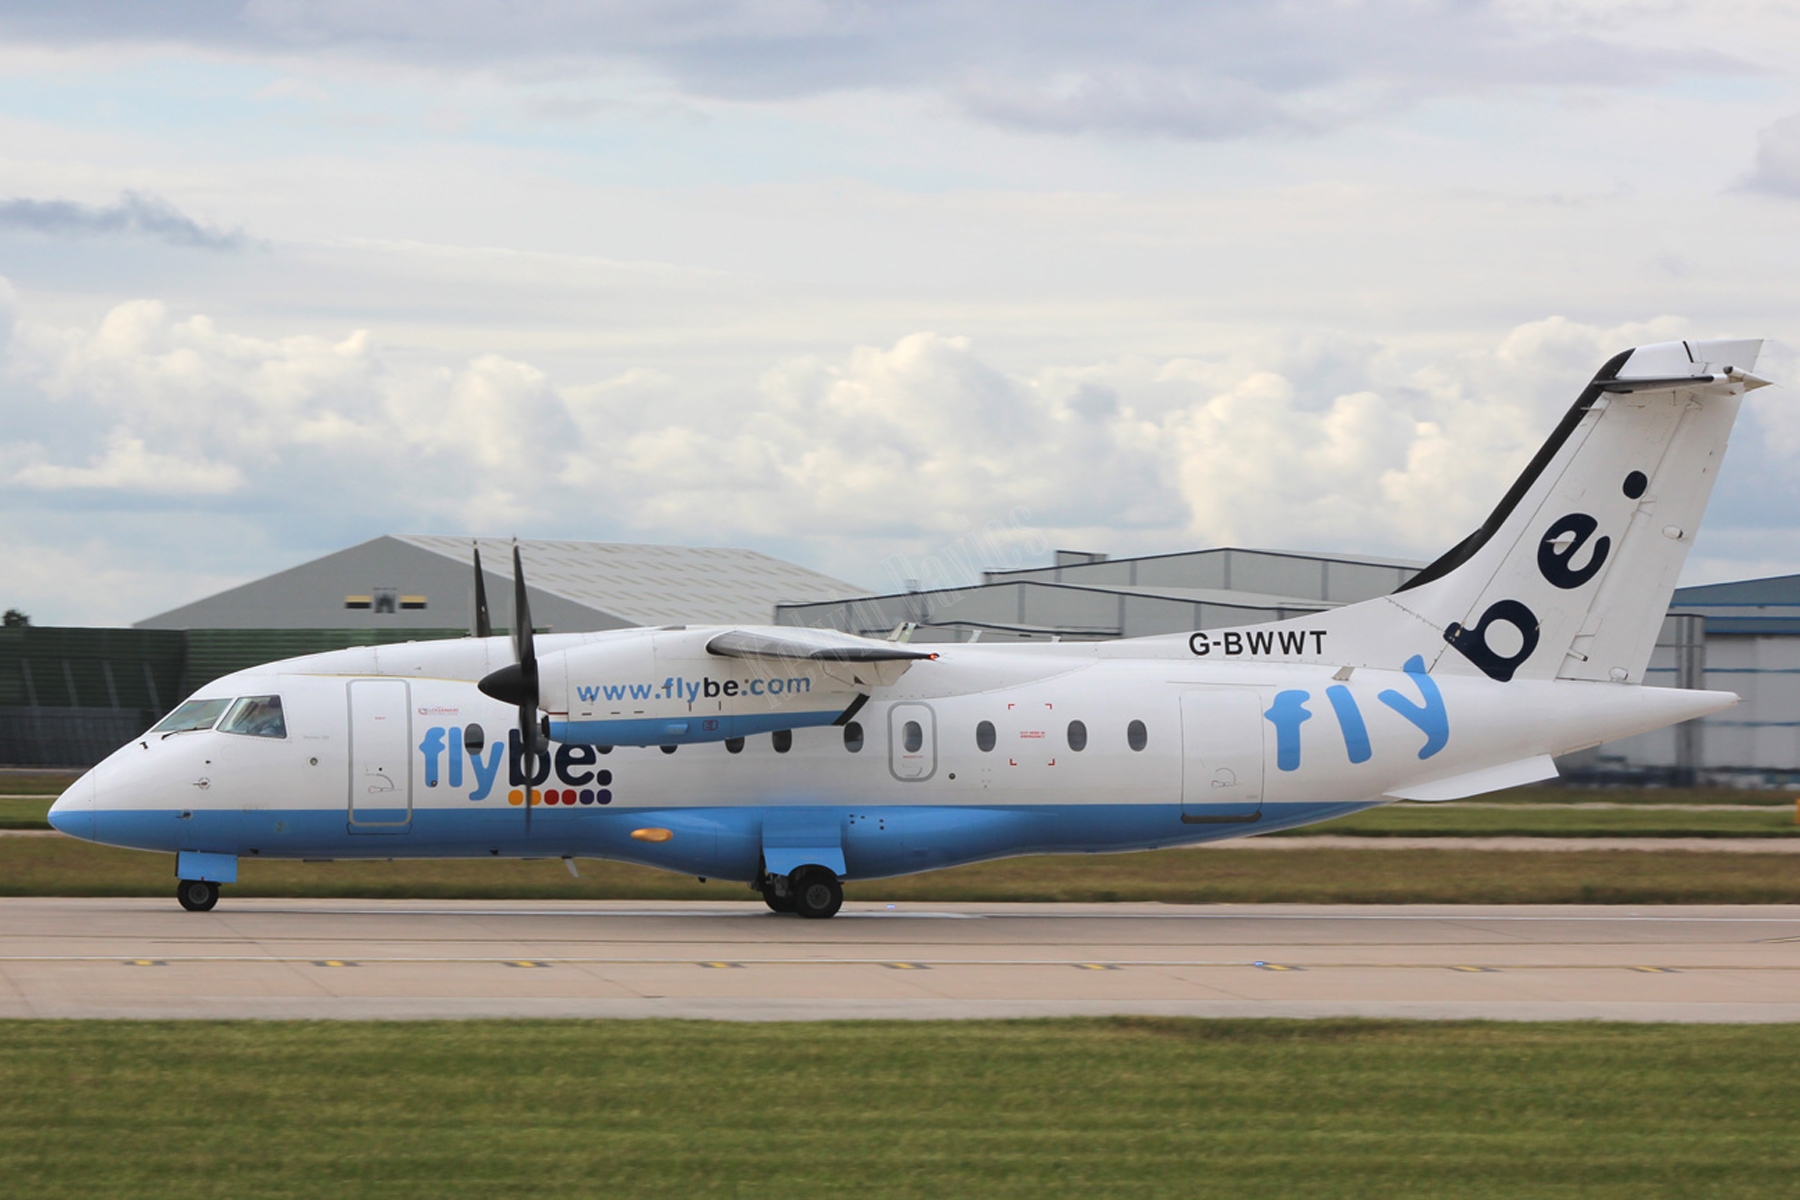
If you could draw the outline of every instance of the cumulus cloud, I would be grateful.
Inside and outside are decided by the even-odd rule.
[[[532,0],[499,8],[469,0],[392,0],[388,2],[119,4],[107,0],[25,1],[0,12],[0,31],[11,40],[63,46],[111,42],[182,43],[264,54],[321,53],[467,69],[494,68],[533,78],[599,76],[625,63],[659,72],[692,97],[774,99],[871,88],[934,92],[981,120],[1056,133],[1094,131],[1204,139],[1328,128],[1429,97],[1502,87],[1639,85],[1645,78],[1725,68],[1727,60],[1686,46],[1666,51],[1605,39],[1562,10],[1526,12],[1497,0],[1368,0],[1283,4],[1228,0],[1200,5],[1169,0],[1125,0],[1109,5],[991,0],[928,0],[876,6],[845,0],[710,0],[671,6],[632,0]]]
[[[57,465],[49,462],[35,462],[15,472],[11,481],[24,487],[42,490],[73,489],[110,489],[152,495],[219,495],[236,491],[245,484],[242,472],[230,463],[211,463],[182,456],[155,453],[123,426],[109,431],[107,450],[87,467]]]
[[[118,202],[108,205],[88,205],[65,199],[12,198],[0,200],[0,228],[11,228],[64,237],[129,236],[161,241],[174,246],[221,251],[241,251],[249,242],[243,230],[223,230],[191,218],[162,197],[129,191],[122,193]]]
[[[192,556],[194,531],[155,519],[204,512],[213,575],[237,538],[289,561],[383,532],[409,529],[757,545],[884,588],[936,548],[978,545],[955,562],[964,575],[1058,544],[1137,553],[1225,543],[1431,556],[1473,529],[1594,369],[1618,348],[1686,333],[1674,319],[1605,330],[1557,318],[1522,325],[1493,350],[1417,364],[1379,345],[1327,337],[1238,341],[1215,357],[1111,360],[1017,372],[996,366],[966,337],[919,331],[890,344],[785,360],[731,389],[702,391],[669,374],[637,369],[591,385],[569,385],[528,363],[489,353],[443,368],[388,357],[369,335],[247,337],[152,301],[131,301],[88,327],[56,328],[21,315],[6,354],[0,489],[18,531],[59,510],[88,513],[87,530],[118,528],[119,555]]]

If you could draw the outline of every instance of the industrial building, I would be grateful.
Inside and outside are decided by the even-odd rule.
[[[379,537],[141,621],[129,629],[19,627],[0,630],[0,765],[84,766],[144,731],[174,704],[213,678],[268,661],[351,646],[467,636],[475,602],[470,538],[394,535]],[[740,549],[523,539],[519,544],[535,628],[544,631],[585,631],[671,623],[766,624],[780,602],[822,600],[858,594],[853,585],[758,552]],[[479,541],[494,627],[508,626],[513,588],[511,540],[485,537]]]
[[[479,544],[495,625],[504,625],[512,594],[511,540],[389,534],[137,622],[138,629],[246,629],[467,630],[473,606],[472,548]],[[567,632],[677,623],[708,624],[767,623],[775,604],[856,596],[860,588],[752,550],[576,541],[523,540],[519,544],[534,622],[539,629]]]
[[[865,595],[846,582],[748,550],[525,540],[521,546],[537,627],[571,631],[665,624],[788,623],[884,637],[905,626],[913,641],[1104,640],[1278,621],[1388,594],[1424,565],[1404,560],[1225,547],[1132,558],[1060,550],[1047,566],[995,571],[964,587]],[[0,629],[0,763],[82,765],[136,735],[178,699],[219,675],[274,659],[344,646],[467,635],[474,600],[469,539],[398,535],[378,538],[142,621],[131,630]],[[1728,782],[1754,786],[1800,785],[1800,575],[1678,589],[1650,667],[1650,684],[1735,691],[1744,702],[1726,713],[1573,755],[1561,764],[1567,778],[1590,782]],[[512,587],[510,541],[480,540],[495,626],[506,625]]]

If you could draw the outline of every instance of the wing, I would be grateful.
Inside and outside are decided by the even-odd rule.
[[[937,654],[894,643],[880,642],[827,630],[797,628],[778,633],[762,630],[732,630],[715,636],[706,643],[706,651],[716,656],[732,658],[768,658],[830,662],[872,663],[937,659]]]

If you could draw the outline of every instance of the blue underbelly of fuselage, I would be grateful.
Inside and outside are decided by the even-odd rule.
[[[529,831],[521,808],[465,810],[427,807],[396,815],[391,824],[352,825],[343,810],[105,810],[52,815],[63,832],[105,844],[163,852],[193,851],[276,859],[358,859],[500,857],[613,859],[711,878],[747,881],[756,878],[764,860],[766,826],[804,827],[841,847],[846,879],[899,875],[1021,854],[1122,852],[1212,841],[1310,824],[1370,807],[1367,803],[1268,804],[1254,823],[1187,823],[1179,804],[964,806],[746,806],[604,809],[533,808]],[[645,831],[667,831],[660,842],[632,836]]]

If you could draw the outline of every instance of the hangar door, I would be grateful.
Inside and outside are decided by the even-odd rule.
[[[411,728],[410,683],[401,679],[354,680],[348,683],[350,773],[349,777],[348,818],[351,833],[406,833],[411,821]]]
[[[1182,821],[1190,824],[1251,823],[1260,820],[1264,779],[1264,720],[1260,698],[1253,691],[1221,688],[1186,692],[1181,695],[1183,752]]]

